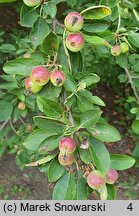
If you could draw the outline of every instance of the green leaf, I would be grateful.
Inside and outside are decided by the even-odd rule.
[[[37,130],[35,131],[28,136],[26,140],[25,140],[23,144],[26,149],[33,151],[38,151],[41,143],[48,137],[52,135],[52,133],[47,132],[49,133],[47,133],[41,130]]]
[[[86,76],[79,80],[81,81],[79,82],[86,83],[86,85],[87,87],[91,85],[99,82],[100,81],[100,77],[98,75],[91,73],[88,75],[84,75]]]
[[[62,106],[58,103],[54,101],[44,98],[40,97],[37,98],[38,102],[39,103],[40,103],[42,107],[43,107],[41,111],[43,111],[45,115],[52,118],[56,118],[58,119],[62,117],[63,110]]]
[[[134,133],[139,134],[139,120],[135,119],[132,124],[131,126]]]
[[[34,122],[38,127],[46,132],[59,134],[59,133],[63,134],[62,133],[66,126],[63,124],[64,123],[58,120],[48,119],[47,117],[41,116],[37,116],[33,118],[34,120]]]
[[[52,135],[54,136],[50,136],[44,140],[41,144],[41,147],[45,147],[45,149],[47,152],[55,150],[58,146],[59,145],[59,141],[63,138],[63,135]]]
[[[76,190],[76,185],[74,179],[74,175],[69,173],[65,173],[58,181],[55,186],[53,191],[52,198],[54,200],[73,200],[75,196]]]
[[[39,17],[35,23],[32,30],[30,34],[31,41],[33,45],[37,46],[41,44],[42,44],[43,41],[45,37],[49,32],[50,30],[48,25],[46,21],[47,20],[45,20],[41,17]]]
[[[104,39],[98,36],[92,36],[84,34],[83,33],[84,39],[85,41],[93,45],[98,46],[98,45],[101,46],[111,47],[111,45]]]
[[[47,93],[47,99],[49,99],[53,101],[54,101],[59,97],[62,90],[62,86],[60,87],[58,87],[58,88],[51,84],[51,82],[50,82],[48,83],[46,84],[48,85],[45,85],[39,94],[41,97],[46,98],[46,91]]]
[[[97,96],[93,96],[91,92],[87,90],[80,92],[80,94],[83,98],[84,97],[93,104],[95,104],[101,106],[105,106],[104,102],[98,97]]]
[[[19,88],[17,84],[18,83],[12,82],[3,82],[5,83],[0,83],[0,89],[11,90]]]
[[[14,45],[10,44],[2,44],[0,47],[0,51],[4,53],[14,53],[12,52],[16,51],[16,49]]]
[[[116,191],[114,185],[107,184],[107,191],[108,195],[107,200],[115,200],[116,198]]]
[[[91,156],[90,151],[89,153],[89,149],[81,149],[80,147],[79,151],[80,157],[82,161],[86,164],[89,164],[93,159]]]
[[[46,163],[52,160],[55,156],[56,155],[47,155],[47,156],[34,162],[27,164],[25,165],[28,166],[38,166]]]
[[[125,170],[131,168],[135,163],[135,159],[129,156],[125,155],[116,154],[112,154],[111,157],[111,162],[110,167],[114,168],[112,169],[121,170]]]
[[[89,110],[83,113],[81,117],[81,122],[79,127],[82,128],[86,128],[91,127],[97,123],[102,113],[100,110],[96,109],[91,109],[93,110]]]
[[[48,174],[48,178],[49,182],[54,182],[58,180],[60,177],[61,179],[61,177],[64,173],[65,172],[65,168],[59,163],[57,157],[51,162],[51,163],[49,167]]]
[[[84,30],[90,33],[101,33],[105,31],[109,26],[109,24],[108,23],[104,23],[100,22],[101,23],[97,22],[95,22],[90,24],[86,24],[83,26],[83,30]]]
[[[13,110],[13,107],[11,103],[9,102],[3,101],[5,100],[0,100],[0,122],[7,120],[11,115]]]
[[[92,6],[82,11],[81,14],[82,15],[84,19],[102,19],[106,17],[107,16],[111,15],[111,9],[108,7],[103,5],[99,5],[97,6]]]
[[[95,104],[101,106],[105,106],[105,103],[101,100],[103,99],[101,99],[97,96],[92,96],[92,97],[91,101]]]
[[[123,68],[128,68],[129,66],[127,56],[123,55],[119,55],[121,56],[117,56],[116,59],[117,64],[121,65],[119,66]]]
[[[87,200],[88,193],[86,183],[87,185],[87,182],[85,178],[84,179],[81,172],[78,172],[77,181],[76,197],[76,200]]]
[[[139,33],[130,33],[128,36],[128,38],[129,42],[133,44],[135,47],[139,48]]]
[[[23,5],[20,12],[20,22],[21,26],[28,27],[32,27],[33,25],[36,21],[38,17],[37,11],[33,8],[33,9],[29,7],[28,7],[25,5]]]
[[[42,48],[43,52],[44,52],[48,55],[52,56],[56,53],[54,52],[58,52],[59,44],[60,40],[59,42],[59,38],[54,32],[50,31],[45,38],[42,44]]]
[[[98,170],[99,170],[103,173],[105,174],[107,173],[109,168],[110,168],[110,157],[109,153],[104,144],[100,141],[93,138],[91,138],[90,143],[91,141],[91,146],[92,154],[94,161],[95,164]]]
[[[93,104],[91,100],[90,102],[90,98],[88,101],[88,94],[86,98],[86,95],[84,95],[84,92],[79,92],[76,94],[77,98],[77,102],[79,109],[83,112],[93,109]]]
[[[12,60],[8,62],[4,65],[3,70],[6,72],[4,73],[11,74],[15,74],[22,75],[24,77],[29,76],[31,72],[31,71],[34,67],[38,66],[38,63],[32,60],[33,59],[18,58],[14,60]]]
[[[65,87],[67,91],[72,92],[73,92],[73,93],[77,91],[77,88],[76,83],[72,76],[67,74],[66,75],[66,80],[64,84],[64,88]]]
[[[120,140],[121,138],[120,134],[117,130],[117,129],[112,126],[108,124],[102,123],[97,123],[95,127],[91,129],[93,130],[91,131],[95,131],[92,133],[95,138],[101,140],[103,142],[115,142]]]
[[[51,2],[46,2],[43,6],[43,8],[44,12],[51,16],[51,18],[54,18],[57,12],[57,8],[55,3]]]

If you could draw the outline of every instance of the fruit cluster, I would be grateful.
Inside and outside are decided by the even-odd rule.
[[[105,175],[103,175],[100,171],[96,170],[91,171],[87,177],[87,182],[89,186],[93,189],[98,190],[102,187],[107,183],[108,184],[114,184],[118,178],[118,174],[117,171],[111,168],[107,171],[109,172]]]
[[[31,75],[30,76],[26,78],[25,83],[25,88],[31,93],[37,93],[41,90],[43,86],[47,84],[49,80],[50,78],[50,80],[53,85],[58,87],[63,85],[65,81],[66,78],[64,73],[63,72],[59,70],[54,70],[51,74],[48,69],[47,69],[43,66],[37,66],[31,71]]]
[[[74,160],[75,160],[74,157],[74,152],[76,148],[76,144],[74,140],[70,137],[65,137],[61,139],[59,143],[59,148],[60,152],[58,156],[59,163],[63,166],[68,166],[72,164],[73,164]]]
[[[79,31],[82,29],[84,22],[83,17],[77,12],[72,12],[68,14],[65,18],[64,23],[66,28],[69,32],[66,38],[66,47],[72,52],[76,52],[80,51],[83,48],[84,44],[84,39],[82,35]]]
[[[111,49],[111,53],[113,56],[117,56],[121,54],[126,54],[124,53],[128,52],[129,48],[128,44],[126,42],[122,42],[119,46],[118,44],[113,46]]]

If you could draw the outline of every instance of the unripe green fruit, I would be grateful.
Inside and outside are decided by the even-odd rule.
[[[30,78],[31,77],[32,82],[40,86],[42,86],[46,84],[49,80],[50,75],[49,72],[45,67],[41,66],[39,66],[35,67],[32,71],[31,74]]]
[[[127,43],[126,42],[122,42],[120,45],[121,50],[121,54],[122,52],[123,54],[129,51],[129,47]]]
[[[66,17],[64,21],[65,26],[69,31],[73,32],[77,32],[81,30],[83,26],[84,22],[83,17],[77,12],[72,12],[70,13],[69,13]]]
[[[24,102],[19,102],[18,107],[19,110],[25,110],[26,108],[26,106]]]
[[[66,39],[66,45],[68,49],[72,52],[77,52],[79,51],[83,48],[84,44],[84,39],[81,33],[71,33],[73,34],[69,34]]]
[[[88,176],[87,177],[87,182],[89,186],[93,189],[97,189],[96,190],[105,185],[106,182],[105,177],[106,176],[102,176],[104,175],[100,172],[101,171],[95,170],[91,172],[90,172]]]
[[[68,166],[72,164],[73,164],[74,160],[74,156],[72,155],[68,155],[67,153],[67,155],[60,153],[59,153],[58,157],[59,163],[63,166]]]
[[[32,82],[30,77],[28,77],[25,81],[25,88],[31,93],[38,93],[42,88],[42,86],[39,86]]]
[[[42,2],[42,0],[23,0],[23,1],[27,6],[32,7],[36,6]]]
[[[109,184],[114,184],[118,178],[118,174],[116,170],[111,168],[110,168],[106,176],[106,182]]]
[[[117,56],[121,54],[121,50],[120,45],[114,45],[111,49],[111,53],[113,56]]]
[[[65,81],[66,77],[65,79],[65,74],[61,71],[55,70],[51,73],[50,78],[51,81],[54,86],[58,86],[58,87],[63,85]]]
[[[70,154],[71,154],[75,151],[76,145],[75,141],[70,137],[65,137],[61,139],[59,143],[59,149],[62,154],[67,154],[65,155]]]

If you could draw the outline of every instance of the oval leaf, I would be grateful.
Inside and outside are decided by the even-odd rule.
[[[129,156],[125,155],[124,155],[115,154],[111,155],[111,167],[117,170],[125,170],[131,168],[135,163],[135,159]]]
[[[84,34],[84,37],[85,41],[93,45],[98,46],[102,46],[111,47],[111,45],[104,39],[98,36],[92,36]]]
[[[95,164],[98,170],[99,169],[102,173],[106,174],[107,173],[110,166],[110,156],[108,151],[105,146],[102,142],[97,140],[93,138],[91,140],[91,147],[93,159]]]
[[[47,36],[45,38],[42,44],[42,48],[43,52],[44,52],[48,55],[54,56],[52,55],[56,54],[54,53],[58,51],[59,45],[59,38],[55,33],[51,31],[52,32],[49,32]]]
[[[12,104],[3,100],[0,100],[0,122],[7,120],[11,115],[12,114],[13,108]]]
[[[66,174],[62,176],[56,184],[53,191],[52,198],[54,200],[73,200],[75,196],[76,191],[75,188],[76,190],[76,185],[74,179],[74,175],[72,174],[66,173]]]
[[[107,16],[111,15],[111,9],[108,7],[103,5],[100,5],[96,6],[92,6],[82,11],[81,14],[82,15],[84,19],[101,19]]]
[[[115,142],[120,140],[121,138],[120,134],[117,130],[117,129],[112,126],[108,124],[103,123],[100,123],[96,124],[95,128],[93,128],[94,132],[92,133],[95,138],[100,140],[104,142]]]
[[[91,109],[93,110],[89,110],[83,113],[81,117],[81,123],[79,127],[82,128],[86,128],[91,127],[97,123],[102,113],[100,110],[96,109]]]
[[[54,182],[58,180],[64,173],[65,172],[65,168],[59,163],[57,157],[51,162],[51,163],[49,167],[48,174],[48,178],[49,182]]]
[[[28,167],[29,166],[38,166],[48,162],[52,160],[55,156],[56,155],[47,155],[47,156],[41,159],[31,163],[25,165]]]
[[[49,119],[47,117],[41,116],[35,116],[34,119],[34,123],[41,129],[45,131],[45,133],[48,132],[52,134],[54,133],[58,134],[63,132],[62,131],[65,129],[65,125],[63,124],[64,123],[57,120]]]

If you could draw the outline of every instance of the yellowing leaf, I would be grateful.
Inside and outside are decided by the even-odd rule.
[[[102,19],[107,16],[111,15],[111,9],[108,7],[103,5],[100,5],[96,6],[92,6],[82,11],[81,14],[82,15],[84,19]]]

